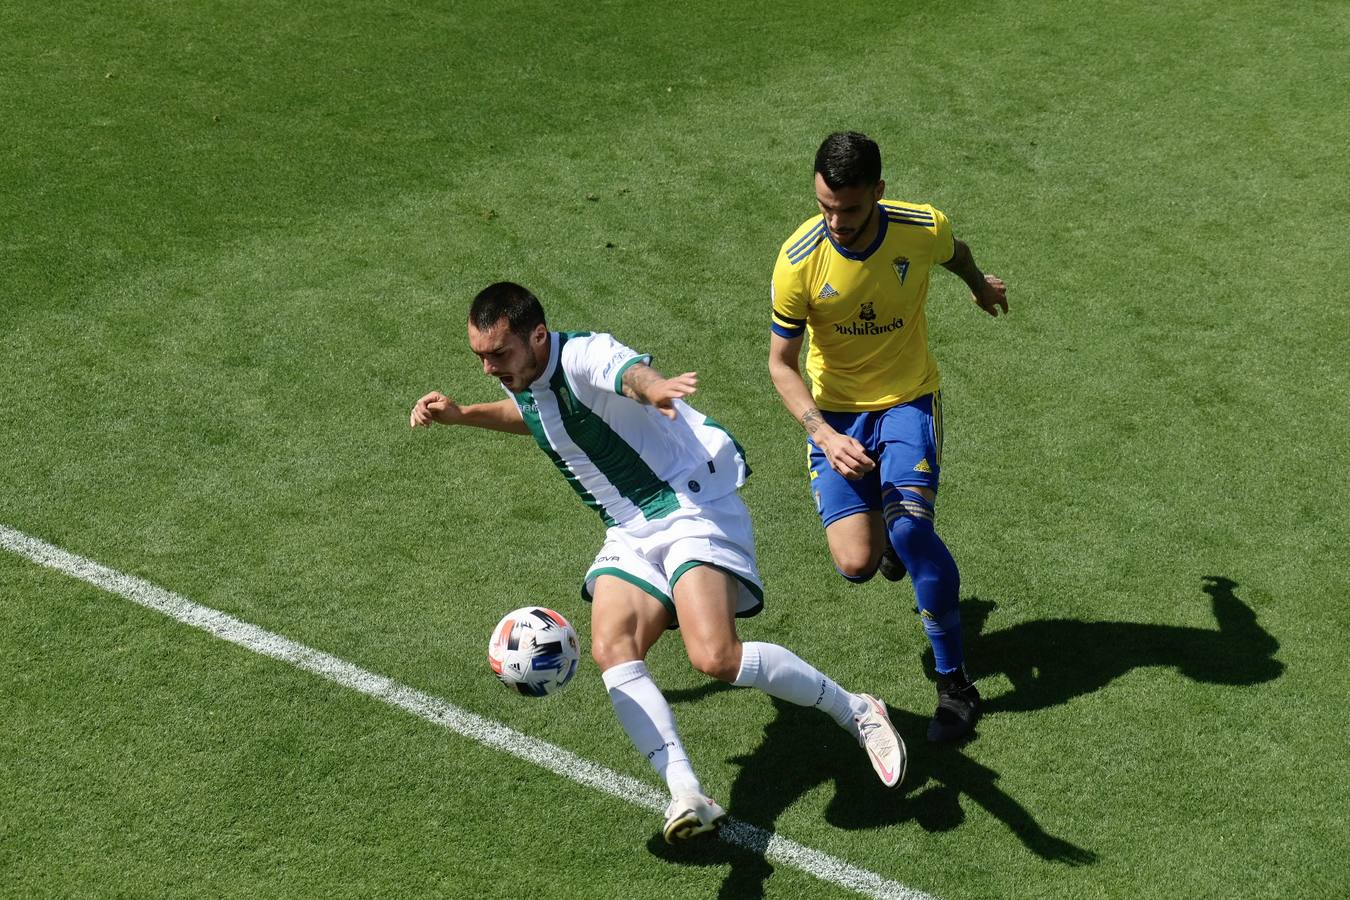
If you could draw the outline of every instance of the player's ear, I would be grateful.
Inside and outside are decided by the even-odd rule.
[[[878,201],[882,199],[885,195],[886,182],[883,180],[878,181],[874,188],[874,199]]]
[[[530,338],[530,343],[537,347],[540,347],[546,344],[548,340],[548,331],[545,323],[539,323],[532,332]]]

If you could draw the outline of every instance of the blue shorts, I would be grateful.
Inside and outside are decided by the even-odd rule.
[[[937,491],[939,478],[942,442],[941,398],[938,392],[883,410],[851,413],[821,411],[825,421],[838,431],[859,440],[877,466],[859,480],[849,480],[832,469],[823,452],[808,438],[811,487],[822,523],[826,526],[839,519],[860,512],[881,510],[883,486],[921,486]]]

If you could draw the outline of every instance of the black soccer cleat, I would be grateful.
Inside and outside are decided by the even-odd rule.
[[[880,559],[877,571],[887,580],[893,582],[899,582],[905,578],[907,571],[906,566],[891,547],[887,547]]]
[[[939,674],[938,683],[938,705],[929,727],[927,737],[930,742],[953,742],[970,735],[980,714],[980,695],[974,683],[967,678],[959,669],[954,678],[945,678]]]

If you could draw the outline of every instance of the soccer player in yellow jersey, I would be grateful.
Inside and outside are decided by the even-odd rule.
[[[833,133],[821,144],[815,159],[815,192],[820,214],[805,221],[781,247],[773,273],[770,372],[782,402],[807,431],[811,485],[836,568],[848,581],[864,582],[879,570],[894,582],[910,574],[923,624],[935,654],[939,701],[927,735],[931,741],[952,741],[971,733],[979,713],[980,694],[966,673],[959,614],[959,573],[949,550],[934,529],[933,518],[941,461],[942,427],[939,372],[928,346],[925,310],[931,270],[940,265],[964,280],[981,310],[994,317],[1008,309],[1004,282],[980,271],[967,244],[955,238],[945,214],[931,206],[886,199],[879,148],[862,133]],[[806,361],[809,389],[798,365],[804,336],[811,338]]]

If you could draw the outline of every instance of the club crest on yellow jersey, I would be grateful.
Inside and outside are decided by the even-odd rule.
[[[902,256],[894,259],[892,265],[902,285],[904,284],[910,264],[907,257]]]

